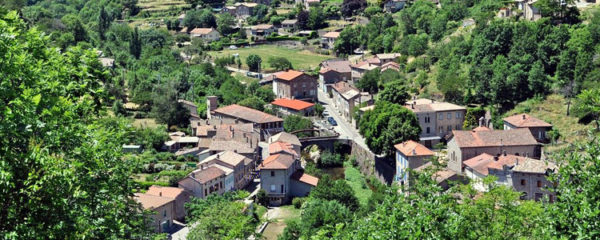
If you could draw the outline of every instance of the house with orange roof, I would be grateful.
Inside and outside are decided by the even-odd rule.
[[[288,70],[288,71],[276,73],[273,82],[273,91],[277,98],[295,99],[312,102],[316,101],[317,97],[317,81],[312,77],[302,72],[293,70]]]
[[[258,168],[260,171],[260,176],[261,188],[265,190],[269,198],[271,205],[280,205],[288,202],[291,198],[307,196],[312,188],[318,184],[318,178],[305,173],[300,164],[300,160],[289,154],[278,154],[271,155],[262,162]]]
[[[361,95],[360,90],[356,88],[349,83],[344,81],[340,81],[332,85],[333,102],[338,111],[348,122],[352,123],[353,119],[353,114],[354,106],[361,103],[356,103],[359,99]]]
[[[148,222],[150,228],[155,232],[160,233],[169,231],[173,225],[174,213],[175,210],[174,205],[175,199],[167,197],[159,196],[143,193],[135,193],[133,199],[141,205],[142,209],[153,212],[153,214],[149,216],[152,220]]]
[[[333,49],[335,46],[335,41],[339,38],[340,34],[340,32],[328,32],[324,34],[321,39],[321,47],[325,49]]]
[[[271,105],[277,108],[279,113],[286,115],[293,114],[305,116],[311,115],[313,112],[315,104],[308,102],[303,101],[294,99],[279,98],[274,100]]]
[[[507,130],[521,128],[525,128],[529,130],[539,143],[540,142],[544,143],[548,142],[547,133],[548,131],[552,130],[552,125],[544,121],[534,117],[528,114],[519,114],[510,116],[503,119],[504,125],[504,129]]]
[[[146,191],[146,195],[147,194],[155,196],[171,198],[174,200],[173,205],[173,213],[174,219],[178,220],[183,221],[186,215],[186,212],[184,207],[185,203],[189,202],[190,200],[191,193],[181,188],[170,187],[166,187],[162,186],[153,185]]]
[[[218,41],[220,39],[221,35],[217,30],[211,27],[212,28],[195,28],[189,32],[191,38],[200,38],[206,42]]]
[[[236,120],[240,123],[249,123],[253,124],[256,131],[260,132],[261,140],[264,140],[265,134],[270,135],[276,134],[283,131],[283,119],[254,109],[235,104],[219,108],[216,108],[218,103],[215,99],[214,101],[207,101],[207,112],[209,112],[210,119],[223,119]]]
[[[511,175],[511,170],[518,161],[524,161],[525,157],[523,156],[518,156],[510,154],[502,154],[494,156],[487,153],[483,153],[479,155],[464,161],[465,168],[463,174],[476,183],[473,186],[480,191],[487,191],[487,187],[482,182],[483,179],[491,175],[497,177],[496,183],[501,185],[512,186]]]
[[[213,166],[208,167],[203,169],[199,169],[195,170],[187,176],[179,181],[178,184],[179,188],[189,191],[192,195],[198,198],[205,198],[209,195],[213,194],[217,194],[222,195],[225,191],[225,184],[224,182],[226,175],[225,171],[217,167]]]
[[[409,169],[416,169],[420,167],[426,163],[428,159],[434,156],[434,152],[429,149],[423,145],[413,140],[409,140],[395,145],[394,146],[396,149],[396,169],[395,180],[399,185],[408,187],[410,183]]]

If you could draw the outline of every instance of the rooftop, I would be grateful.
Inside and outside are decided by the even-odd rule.
[[[351,71],[350,65],[351,65],[350,61],[346,60],[336,59],[332,60],[328,60],[321,63],[322,67],[320,71],[320,73],[324,73],[331,70],[342,73],[350,73]]]
[[[534,117],[527,114],[518,114],[502,119],[506,122],[516,127],[521,127],[525,128],[532,127],[552,127],[552,125],[544,121]]]
[[[218,108],[214,112],[230,116],[236,118],[245,120],[249,122],[257,123],[261,123],[278,122],[283,121],[283,119],[277,117],[257,110],[235,104],[224,107]]]
[[[326,38],[338,38],[340,34],[340,32],[328,32],[324,34],[323,37]]]
[[[279,79],[289,81],[291,81],[303,75],[304,75],[304,73],[299,71],[291,70],[287,70],[289,71],[284,71],[278,72],[274,74],[278,80]]]
[[[248,7],[255,7],[259,4],[255,3],[248,3],[244,2],[240,3],[239,2],[234,4],[236,6],[240,6],[242,5]]]
[[[541,160],[531,159],[532,158],[527,158],[522,161],[519,161],[517,165],[512,169],[513,172],[532,173],[544,174],[548,170],[556,171],[559,168],[553,163]]]
[[[209,149],[213,151],[229,151],[236,152],[240,154],[249,153],[254,153],[256,148],[252,148],[250,145],[243,142],[231,140],[212,140],[209,146]]]
[[[273,25],[269,24],[260,24],[258,25],[252,26],[251,29],[258,30],[262,30],[269,29],[273,28]]]
[[[289,177],[292,179],[301,182],[314,186],[317,186],[319,180],[320,179],[311,175],[307,174],[300,170],[299,170],[295,172]]]
[[[286,153],[296,157],[299,157],[299,153],[296,152],[293,147],[291,143],[281,142],[276,142],[269,144],[269,154],[271,154]]]
[[[518,161],[520,162],[527,158],[514,155],[501,155],[496,157],[486,153],[484,153],[479,155],[468,160],[464,161],[464,164],[472,169],[477,172],[485,176],[489,175],[489,169],[493,169],[502,170],[504,166],[512,167]]]
[[[209,167],[204,169],[199,169],[194,171],[189,175],[197,181],[202,184],[206,183],[217,178],[225,175],[224,171],[216,167],[212,166]]]
[[[166,187],[154,185],[151,185],[146,194],[171,198],[176,198],[185,192],[185,190],[181,188],[171,187]]]
[[[401,54],[397,53],[384,53],[382,54],[376,54],[376,57],[380,59],[393,59],[397,58],[401,56]]]
[[[239,154],[232,151],[227,150],[210,156],[206,158],[203,162],[206,162],[214,160],[218,160],[222,162],[226,163],[232,166],[235,166],[239,164],[243,164],[246,158],[245,156]]]
[[[415,99],[417,100],[407,101],[405,107],[414,112],[448,111],[461,110],[466,110],[466,108],[458,105],[446,102],[441,102],[428,99]]]
[[[307,102],[299,100],[291,99],[279,98],[281,99],[275,99],[271,104],[291,109],[293,109],[298,111],[306,109],[311,107],[315,105],[312,103]]]
[[[360,96],[360,90],[352,86],[347,82],[343,81],[342,81],[335,83],[332,87],[335,91],[342,95],[343,99],[350,100]]]
[[[298,20],[296,19],[287,19],[283,21],[282,20],[282,24],[296,24]]]
[[[141,204],[143,209],[150,210],[155,209],[162,206],[170,203],[174,201],[174,199],[173,198],[157,196],[148,194],[140,193],[135,193],[134,198],[134,200]]]
[[[415,141],[411,140],[398,144],[397,143],[394,147],[405,156],[433,156],[434,152],[429,149],[421,144]]]
[[[280,141],[289,143],[294,145],[301,146],[301,144],[297,136],[286,132],[280,132],[280,133],[273,135],[269,140],[270,143]]]
[[[524,129],[501,130],[477,131],[470,131],[452,130],[453,138],[457,143],[460,148],[468,147],[485,147],[508,146],[518,146],[537,145],[537,142],[529,130],[522,128]]]
[[[213,31],[217,31],[213,28],[195,28],[191,31],[189,32],[192,34],[207,34]]]
[[[259,167],[259,169],[271,169],[276,170],[287,169],[291,167],[294,163],[295,162],[294,158],[290,155],[284,154],[276,154],[270,156],[263,161]]]

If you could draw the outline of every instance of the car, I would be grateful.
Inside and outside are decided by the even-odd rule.
[[[337,126],[337,123],[333,117],[328,117],[328,119],[327,119],[329,123],[333,126]]]

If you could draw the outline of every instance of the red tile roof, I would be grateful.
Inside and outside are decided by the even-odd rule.
[[[203,34],[201,35],[207,34],[213,31],[217,31],[213,28],[195,28],[191,31],[189,32],[192,34]]]
[[[434,152],[430,150],[426,147],[419,143],[412,140],[411,140],[398,144],[396,144],[395,147],[396,149],[406,156],[433,156]]]
[[[319,178],[312,176],[303,172],[303,171],[300,170],[295,172],[289,177],[294,180],[308,184],[313,186],[317,186],[319,179]]]
[[[479,155],[468,160],[464,161],[464,164],[472,169],[477,172],[485,176],[489,175],[489,169],[493,169],[502,170],[504,166],[514,166],[517,162],[521,162],[525,161],[526,157],[522,157],[514,155],[501,155],[497,157],[498,158],[486,153],[484,153]]]
[[[273,101],[271,104],[287,108],[296,110],[298,111],[306,109],[311,107],[315,105],[312,103],[307,102],[299,100],[291,99],[280,98]]]
[[[479,131],[468,131],[452,130],[453,137],[450,141],[455,140],[460,148],[469,147],[485,147],[508,146],[522,146],[537,145],[538,143],[528,129],[522,128],[523,129],[501,130]]]
[[[552,125],[544,121],[534,117],[527,114],[518,114],[502,119],[506,122],[516,127],[522,128],[535,127],[552,127]]]
[[[185,190],[181,188],[171,187],[166,187],[154,185],[152,185],[148,190],[146,193],[151,195],[158,196],[173,198],[176,198],[185,192]]]
[[[275,73],[276,78],[279,79],[289,81],[291,81],[303,75],[305,73],[293,70],[287,70],[289,71],[282,72],[284,71]]]
[[[203,184],[209,181],[225,175],[225,172],[217,167],[212,166],[205,169],[199,170],[192,172],[191,176],[197,181]]]
[[[214,112],[245,120],[250,122],[257,123],[263,123],[276,122],[283,121],[283,119],[277,117],[257,110],[235,104],[224,107],[218,108]]]
[[[272,169],[277,170],[286,169],[290,168],[295,161],[291,155],[283,154],[276,154],[270,156],[266,159],[260,164],[259,169]]]
[[[291,143],[281,142],[274,142],[269,145],[269,154],[275,154],[282,153],[286,153],[294,156],[297,157],[299,156],[297,152],[293,149],[293,147]]]
[[[173,202],[174,200],[173,198],[157,196],[141,193],[135,193],[134,198],[134,200],[141,204],[143,208],[147,210],[151,210],[162,206]]]

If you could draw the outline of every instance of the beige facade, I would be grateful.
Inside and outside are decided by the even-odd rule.
[[[454,130],[461,130],[466,112],[466,108],[461,106],[445,102],[439,102],[427,99],[417,99],[406,102],[405,107],[415,113],[421,129],[420,139],[421,143],[430,148],[437,143],[444,137],[450,134]]]
[[[158,233],[165,232],[169,231],[173,224],[174,214],[174,199],[170,198],[141,193],[136,193],[134,197],[135,201],[141,204],[141,207],[145,210],[153,212],[148,223],[150,227],[153,231]]]
[[[297,71],[289,70],[290,71],[277,73],[275,78],[273,82],[273,90],[277,98],[281,98],[294,99],[306,101],[313,102],[317,99],[317,81],[312,77],[306,74]]]

